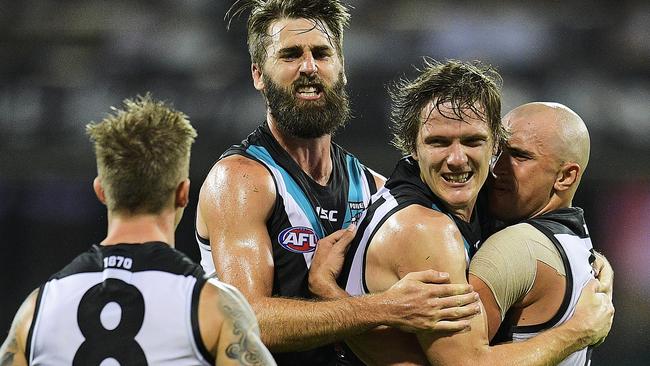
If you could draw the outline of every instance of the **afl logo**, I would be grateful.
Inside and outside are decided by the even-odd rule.
[[[318,237],[312,229],[307,227],[291,227],[283,230],[278,236],[278,243],[284,248],[292,252],[299,253],[304,253],[313,252],[316,248]]]

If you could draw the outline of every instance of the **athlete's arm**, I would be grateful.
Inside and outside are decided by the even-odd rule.
[[[405,274],[402,278],[391,278],[381,290],[386,290],[404,283],[431,283],[430,288],[439,291],[437,298],[430,301],[430,309],[436,312],[434,318],[439,319],[435,326],[429,330],[442,334],[451,334],[452,332],[465,330],[469,323],[468,318],[477,314],[479,309],[477,294],[472,292],[470,286],[458,284],[449,284],[448,274],[430,270]],[[347,338],[346,342],[358,356],[368,365],[411,364],[419,365],[428,363],[413,334],[401,332],[392,327],[378,327],[362,334]],[[345,230],[341,230],[319,241],[311,266],[309,278],[310,290],[321,297],[338,298],[350,296],[336,283],[350,240],[354,237],[355,231],[349,228]],[[382,273],[373,273],[373,277],[381,277]],[[455,293],[463,295],[450,296]],[[409,331],[414,329],[401,329]]]
[[[590,324],[582,324],[574,321],[543,333],[529,341],[500,345],[491,348],[488,343],[486,318],[482,315],[470,319],[471,330],[449,336],[443,336],[433,333],[417,332],[417,338],[430,363],[438,365],[456,365],[461,364],[484,365],[544,365],[557,363],[573,352],[595,342],[608,332],[611,322],[612,311],[608,308],[607,297],[592,293],[587,302],[580,305],[592,305],[592,316],[598,318],[595,322],[582,315],[581,321],[586,321]],[[389,259],[378,263],[386,273],[393,271],[395,277],[401,277],[405,273],[432,268],[448,272],[452,283],[466,284],[466,260],[464,247],[460,233],[454,223],[444,215],[418,206],[411,206],[395,214],[396,225],[382,233],[380,244],[401,243],[397,250],[395,245],[373,245],[370,250],[379,249],[373,256]],[[395,255],[398,250],[402,256]]]
[[[12,323],[8,336],[0,348],[0,366],[27,366],[27,362],[25,354],[27,336],[34,315],[36,299],[38,295],[38,288],[28,296],[19,309]]]
[[[275,201],[275,186],[271,175],[261,164],[241,156],[230,156],[218,162],[209,174],[201,189],[197,217],[197,229],[201,235],[209,237],[218,278],[236,287],[244,294],[254,310],[258,320],[263,341],[272,351],[291,351],[302,350],[333,342],[382,324],[392,325],[415,329],[433,329],[438,322],[436,309],[431,308],[429,301],[437,298],[439,291],[411,281],[402,283],[391,290],[377,295],[328,301],[311,301],[272,297],[274,267],[271,243],[266,226]]]
[[[541,279],[537,275],[538,262],[532,247],[532,238],[521,230],[519,225],[508,227],[494,234],[487,239],[472,259],[470,264],[468,280],[479,294],[484,308],[488,324],[488,332],[490,340],[494,337],[507,311],[514,306],[522,308],[535,302],[550,302],[556,299],[551,296],[533,296],[537,291],[532,291],[536,282]],[[548,312],[552,311],[551,318],[555,313],[560,304],[549,303],[544,311]],[[558,288],[563,298],[565,277],[558,274],[559,284]],[[548,278],[548,287],[556,285],[552,278]],[[545,323],[551,317],[539,321],[535,324]],[[562,263],[558,256],[559,264]],[[524,301],[527,297],[529,301]]]
[[[572,322],[550,330],[524,342],[511,343],[490,347],[488,343],[486,318],[481,315],[470,319],[471,331],[444,337],[429,333],[418,333],[418,340],[431,363],[443,365],[471,364],[476,365],[544,365],[558,363],[572,353],[596,342],[606,334],[611,326],[611,317],[613,310],[608,309],[606,296],[592,298],[598,304],[594,309],[602,309],[592,314],[600,321],[598,326],[591,321],[587,324]],[[407,213],[405,226],[413,229],[407,237],[409,247],[402,250],[406,254],[398,264],[403,271],[415,271],[427,268],[437,268],[448,272],[452,283],[467,283],[465,251],[460,233],[454,223],[448,218],[440,213],[429,210],[429,214],[413,212]],[[416,207],[422,211],[426,209]]]
[[[252,310],[240,292],[232,286],[210,279],[202,289],[199,302],[199,323],[202,340],[209,352],[214,356],[218,366],[237,365],[256,365],[263,366],[276,364],[267,348],[261,342],[258,324]]]
[[[411,273],[407,275],[392,287],[407,286],[413,287],[416,292],[420,286],[423,290],[427,287],[437,295],[431,302],[432,319],[440,320],[428,331],[452,332],[464,330],[467,326],[466,317],[472,316],[478,313],[478,299],[469,286],[449,283],[448,273],[442,273],[432,270],[427,271]],[[350,296],[347,292],[339,287],[336,281],[340,273],[348,248],[356,233],[355,225],[351,225],[346,229],[340,230],[320,240],[312,260],[309,275],[309,287],[311,292],[323,299],[336,299],[345,298]],[[406,327],[402,330],[415,330]],[[360,339],[356,335],[354,339]],[[387,332],[382,330],[382,334]]]

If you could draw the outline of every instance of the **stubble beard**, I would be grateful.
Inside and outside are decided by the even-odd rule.
[[[265,95],[271,115],[274,117],[277,126],[281,131],[289,136],[306,139],[317,138],[327,134],[332,134],[339,128],[344,126],[350,117],[349,99],[344,87],[342,72],[336,83],[330,87],[324,85],[319,77],[301,75],[299,79],[293,82],[288,90],[276,84],[267,76],[263,74],[263,80],[266,87]],[[313,86],[322,91],[322,97],[317,101],[300,100],[295,96],[299,87],[306,86]]]

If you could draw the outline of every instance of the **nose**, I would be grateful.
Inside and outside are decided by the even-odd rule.
[[[313,56],[311,52],[308,51],[303,54],[303,58],[300,67],[300,73],[304,74],[309,75],[313,74],[317,72],[317,66],[316,61]]]
[[[455,142],[450,145],[450,150],[449,154],[447,158],[447,162],[448,166],[453,167],[465,167],[468,161],[467,155],[461,143],[459,142]]]

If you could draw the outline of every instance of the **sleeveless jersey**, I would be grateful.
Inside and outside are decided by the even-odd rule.
[[[208,352],[201,340],[198,325],[198,300],[201,288],[205,283],[203,270],[183,254],[163,243],[152,242],[144,244],[120,244],[108,246],[94,246],[87,252],[80,255],[40,287],[33,319],[27,339],[26,354],[29,365],[146,365],[213,365],[215,360]]]
[[[239,155],[255,160],[267,168],[274,180],[276,188],[276,199],[271,216],[267,223],[267,230],[272,243],[274,265],[273,296],[308,298],[313,298],[308,289],[308,271],[318,240],[356,221],[369,202],[372,194],[376,192],[375,181],[370,171],[355,157],[336,144],[331,144],[332,173],[327,186],[322,186],[307,175],[273,137],[267,125],[263,124],[252,133],[241,144],[232,146],[219,159],[234,155]],[[343,350],[344,346],[327,346],[304,352],[278,353],[272,354],[279,365],[306,365],[345,364],[347,356],[341,356],[352,352]],[[211,255],[209,241],[196,234],[202,258],[201,263],[206,273],[214,273],[214,264]]]
[[[548,321],[542,324],[526,326],[513,326],[515,320],[510,318],[508,312],[493,341],[497,343],[516,341],[522,341],[533,337],[544,330],[560,325],[569,319],[573,314],[581,292],[589,280],[594,278],[594,273],[591,264],[595,259],[591,242],[582,209],[577,207],[569,207],[556,210],[524,221],[540,231],[552,241],[557,249],[563,262],[566,273],[566,287],[563,301],[555,316]],[[570,355],[558,365],[565,366],[577,366],[590,365],[591,348],[587,347]]]
[[[453,220],[461,233],[465,244],[467,262],[480,241],[481,231],[477,215],[473,214],[470,223],[464,221],[446,209],[440,200],[420,178],[419,168],[416,161],[408,157],[400,160],[385,186],[372,197],[372,201],[370,206],[363,216],[356,235],[348,251],[338,283],[340,287],[345,289],[349,294],[356,296],[369,293],[365,279],[365,259],[368,248],[375,234],[387,219],[400,210],[414,204],[423,206],[446,214]]]

